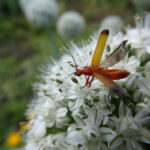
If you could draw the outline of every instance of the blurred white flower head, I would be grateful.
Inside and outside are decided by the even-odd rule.
[[[100,26],[100,31],[102,31],[104,29],[109,29],[110,30],[110,34],[113,35],[114,35],[120,31],[120,28],[121,30],[124,26],[124,21],[118,16],[109,16],[105,18],[104,18],[101,23]]]
[[[131,107],[125,106],[120,99],[115,95],[111,94],[111,105],[108,97],[109,89],[105,87],[99,80],[95,79],[92,83],[91,87],[80,88],[85,84],[86,80],[84,76],[67,76],[75,71],[74,62],[70,55],[64,55],[59,61],[52,64],[47,64],[47,67],[43,71],[40,83],[35,84],[34,88],[37,93],[33,101],[28,105],[27,115],[34,114],[33,118],[29,120],[30,129],[28,131],[26,135],[26,144],[24,150],[29,150],[29,148],[33,150],[49,149],[50,150],[88,150],[86,149],[95,150],[117,150],[136,150],[146,150],[142,143],[150,144],[150,131],[149,127],[150,119],[150,78],[145,77],[145,72],[150,73],[148,68],[142,72],[138,71],[140,67],[145,68],[141,62],[140,57],[132,53],[135,45],[140,40],[135,40],[133,45],[131,36],[128,36],[128,28],[127,30],[127,34],[119,33],[114,36],[110,36],[104,50],[103,59],[116,49],[117,46],[124,40],[128,40],[129,55],[128,55],[121,61],[117,64],[111,67],[111,69],[117,68],[118,69],[124,69],[130,71],[131,75],[129,77],[122,80],[114,81],[123,88],[130,94]],[[90,45],[86,43],[82,46],[78,46],[73,43],[70,47],[71,52],[79,68],[91,65],[92,58],[97,42],[97,38],[92,36]],[[144,46],[145,48],[148,43],[143,43],[141,38],[142,49],[139,44],[137,51],[142,51]],[[146,34],[146,38],[150,38],[150,34]],[[139,30],[136,26],[135,31]]]
[[[145,61],[149,60],[150,54],[150,35],[149,37],[150,33],[150,14],[146,14],[144,18],[142,18],[136,15],[135,18],[135,20],[136,28],[129,28],[126,30],[126,34],[125,37],[131,40],[129,41],[134,49],[135,52],[138,58],[140,58],[140,61],[144,62]]]
[[[57,31],[62,37],[69,38],[77,37],[78,36],[84,31],[85,27],[85,20],[83,16],[77,12],[71,11],[67,11],[69,12],[66,12],[59,17],[57,23]]]
[[[47,27],[51,25],[52,25],[52,24],[55,20],[57,16],[58,12],[58,8],[56,0],[20,0],[20,4],[23,11],[25,15],[29,22],[30,22],[36,26],[41,27]]]

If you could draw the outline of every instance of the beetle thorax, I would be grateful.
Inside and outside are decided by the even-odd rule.
[[[93,70],[92,67],[85,67],[82,69],[77,69],[75,73],[74,74],[75,76],[86,75],[92,75],[93,74]]]

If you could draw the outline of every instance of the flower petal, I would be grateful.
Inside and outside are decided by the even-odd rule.
[[[101,130],[101,132],[103,136],[103,141],[105,141],[109,142],[113,140],[116,136],[117,135],[116,132],[115,132],[109,128],[102,127]]]
[[[137,82],[138,82],[138,86],[142,92],[148,96],[150,96],[150,81],[145,78],[141,77],[143,78],[139,78]]]

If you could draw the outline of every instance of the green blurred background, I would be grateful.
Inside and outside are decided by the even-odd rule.
[[[27,107],[27,105],[32,98],[33,97],[32,84],[38,81],[37,75],[39,75],[39,70],[40,66],[50,60],[50,57],[54,55],[47,33],[44,29],[40,28],[40,29],[30,24],[25,17],[20,8],[18,0],[0,0],[0,150],[7,150],[11,149],[6,145],[6,139],[9,133],[17,130],[19,123],[24,120],[24,113]],[[59,10],[59,15],[68,10],[73,10],[81,13],[84,17],[87,25],[85,30],[83,34],[79,37],[72,40],[78,43],[83,39],[87,40],[90,35],[97,30],[102,19],[110,15],[118,15],[124,20],[126,24],[130,24],[133,25],[133,16],[138,12],[145,10],[145,8],[135,7],[131,1],[132,0],[90,0],[92,1],[82,0],[79,1],[75,0],[58,0]],[[54,39],[58,47],[62,47],[64,45],[59,41],[54,32]],[[51,28],[55,32],[55,22]]]

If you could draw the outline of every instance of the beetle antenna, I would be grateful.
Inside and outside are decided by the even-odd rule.
[[[77,69],[77,65],[75,59],[72,54],[71,51],[70,51],[68,46],[64,40],[57,34],[56,34],[58,38],[63,44],[66,48],[66,51],[69,52],[69,53],[71,56],[75,65],[76,71]]]
[[[74,73],[75,72],[71,73],[64,77],[64,81],[65,80],[69,77],[74,74]]]
[[[74,72],[69,74],[68,74],[66,78],[74,74]]]
[[[77,70],[77,65],[75,59],[72,54],[70,50],[68,48],[68,51],[72,58],[74,62],[76,70]]]

